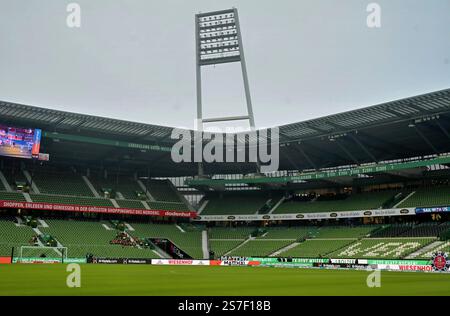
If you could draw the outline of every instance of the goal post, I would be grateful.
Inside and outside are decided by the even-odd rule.
[[[58,247],[36,246],[20,246],[18,255],[16,263],[64,263],[67,259],[67,247]]]

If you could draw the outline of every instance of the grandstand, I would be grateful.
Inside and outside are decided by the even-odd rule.
[[[442,186],[436,185],[436,186],[421,188],[417,189],[413,194],[399,205],[399,207],[433,207],[446,206],[450,205],[450,185]]]
[[[415,251],[428,245],[437,240],[434,238],[372,238],[370,239],[361,239],[329,254],[329,256],[339,258],[354,258],[387,259],[400,259],[404,258]]]
[[[33,230],[29,226],[23,225],[17,226],[17,222],[16,224],[11,217],[0,218],[0,256],[7,256],[11,255],[12,249],[13,247],[28,246],[31,239],[34,234]]]
[[[1,255],[5,257],[22,245],[41,245],[55,241],[59,246],[67,247],[69,256],[84,257],[90,254],[96,257],[157,258],[178,256],[165,250],[164,241],[192,258],[217,258],[223,255],[240,256],[321,258],[372,258],[376,259],[425,258],[436,249],[448,249],[450,196],[450,144],[446,134],[450,127],[450,89],[298,123],[280,126],[280,164],[278,172],[262,174],[252,162],[204,163],[202,175],[196,163],[176,163],[171,160],[170,151],[176,140],[170,138],[172,128],[39,108],[7,102],[0,102],[1,124],[43,129],[41,149],[50,155],[50,161],[41,161],[0,157],[0,213]],[[248,137],[237,136],[237,146],[248,146]]]
[[[224,194],[210,195],[206,200],[206,206],[201,214],[205,215],[248,214],[256,214],[271,198],[260,192],[256,191],[257,192],[228,192]]]
[[[295,199],[287,201],[280,205],[275,211],[275,213],[300,213],[340,211],[367,210],[383,208],[384,204],[392,199],[400,192],[392,191],[385,191],[383,192],[371,192],[339,196],[338,198],[322,197],[320,196],[310,201],[296,201]]]

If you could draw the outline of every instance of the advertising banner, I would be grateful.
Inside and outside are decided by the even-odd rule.
[[[376,264],[376,269],[384,270],[403,271],[423,271],[430,272],[434,271],[432,266],[430,265],[396,265],[382,264],[378,264],[377,266]]]
[[[92,260],[93,265],[94,264],[151,264],[152,260],[153,259],[143,258],[95,258],[95,256]]]
[[[416,208],[415,210],[416,214],[427,213],[433,213],[446,212],[450,212],[450,206],[445,206],[447,207],[441,207],[423,208]]]
[[[266,264],[285,263],[312,263],[328,263],[330,259],[320,258],[248,258],[249,261],[258,261],[262,264]]]
[[[0,264],[10,264],[11,262],[11,257],[0,257]]]
[[[86,206],[77,205],[57,204],[52,203],[30,202],[19,202],[3,200],[0,200],[0,208],[28,209],[56,211],[73,212],[93,213],[116,214],[143,215],[141,216],[154,216],[175,217],[192,218],[196,216],[196,212],[167,211],[169,210],[148,210],[136,209],[120,208],[108,207]]]
[[[21,259],[18,257],[14,257],[12,261],[12,263],[19,263],[40,264],[45,264],[62,263],[62,259],[60,258],[52,258],[30,257],[22,257]],[[65,260],[64,258],[64,263],[68,264],[73,263],[77,263],[82,264],[87,262],[87,258],[66,258]]]
[[[195,221],[254,221],[277,220],[297,220],[328,219],[351,218],[377,217],[384,216],[396,216],[415,215],[416,213],[415,208],[403,208],[399,209],[387,209],[365,210],[335,212],[309,213],[287,214],[269,214],[261,215],[263,214],[243,215],[202,215],[195,217]]]
[[[151,262],[154,265],[210,265],[210,261],[208,260],[204,260],[176,259],[152,259]]]

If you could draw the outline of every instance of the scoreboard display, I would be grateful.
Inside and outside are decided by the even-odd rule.
[[[0,155],[9,157],[31,159],[33,158],[38,159],[39,157],[40,145],[42,133],[41,129],[20,128],[16,127],[11,127],[0,125]]]

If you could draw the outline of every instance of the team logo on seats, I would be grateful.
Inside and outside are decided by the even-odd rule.
[[[450,261],[448,258],[448,254],[440,251],[434,254],[432,258],[432,262],[431,263],[434,271],[448,271],[450,266]]]

